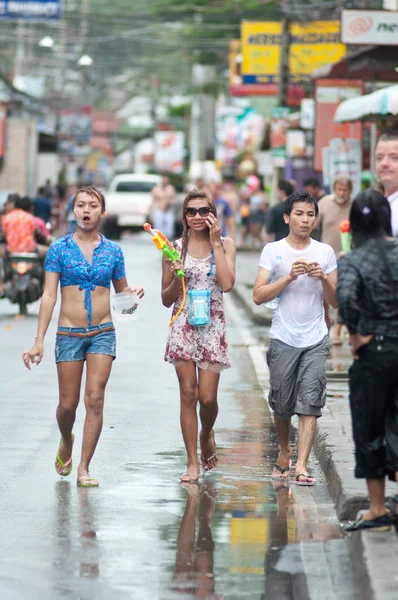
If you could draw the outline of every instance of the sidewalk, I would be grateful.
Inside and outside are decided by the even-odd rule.
[[[367,491],[365,481],[354,478],[354,449],[351,432],[351,418],[348,395],[348,370],[352,358],[346,344],[341,347],[332,347],[331,355],[327,362],[327,403],[323,413],[323,417],[319,419],[314,447],[315,454],[324,472],[332,498],[335,504],[338,517],[343,521],[353,519],[359,510],[368,506]],[[361,578],[364,588],[372,589],[373,597],[385,600],[396,597],[396,581],[391,582],[391,567],[398,560],[398,547],[396,534],[394,530],[388,533],[382,534],[369,533],[351,536],[352,555],[356,558],[358,570],[362,574]],[[244,308],[248,316],[254,323],[267,326],[271,323],[272,312],[262,306],[258,307],[253,303],[252,296],[253,285],[257,274],[260,251],[256,252],[237,252],[237,282],[233,291],[234,296]],[[387,494],[394,494],[398,490],[396,485],[387,483]]]

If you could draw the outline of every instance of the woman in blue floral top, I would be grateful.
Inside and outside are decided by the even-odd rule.
[[[77,226],[75,233],[67,235],[53,243],[48,252],[45,265],[46,277],[40,308],[37,337],[31,350],[23,354],[24,363],[29,370],[32,363],[38,365],[42,361],[44,337],[49,326],[57,299],[57,289],[60,282],[62,299],[56,339],[55,355],[57,366],[59,389],[59,402],[57,410],[57,421],[62,435],[55,462],[56,471],[62,476],[68,476],[72,470],[72,452],[74,437],[72,431],[80,398],[80,391],[84,362],[87,370],[85,396],[86,417],[83,436],[82,453],[77,475],[77,484],[83,487],[98,487],[98,481],[90,476],[89,468],[102,428],[105,389],[116,354],[116,339],[110,311],[110,286],[112,281],[116,293],[129,290],[143,296],[145,291],[139,286],[128,287],[125,270],[123,253],[120,247],[99,234],[101,219],[105,211],[105,199],[101,192],[92,187],[78,189],[73,204],[73,211]]]

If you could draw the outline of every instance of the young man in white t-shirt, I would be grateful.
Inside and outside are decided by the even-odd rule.
[[[326,384],[325,365],[329,350],[328,330],[325,320],[323,300],[337,309],[336,291],[337,269],[335,254],[331,246],[309,238],[318,217],[318,206],[316,200],[308,193],[293,194],[286,200],[284,219],[289,226],[289,235],[283,239],[265,246],[261,255],[259,270],[254,287],[253,298],[257,305],[279,298],[279,302],[273,313],[267,362],[270,370],[269,404],[274,412],[276,429],[279,443],[279,455],[272,474],[272,479],[288,479],[291,465],[289,440],[290,420],[294,413],[299,416],[298,443],[298,454],[294,482],[299,485],[314,485],[317,481],[309,475],[307,464],[316,431],[316,422],[326,401]]]

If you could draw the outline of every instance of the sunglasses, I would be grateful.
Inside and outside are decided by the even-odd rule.
[[[198,209],[191,207],[186,208],[185,212],[186,216],[191,218],[195,217],[198,212],[201,217],[206,217],[210,214],[211,210],[209,207],[205,206]]]

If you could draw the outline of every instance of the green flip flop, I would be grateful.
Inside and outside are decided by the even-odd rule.
[[[79,478],[77,482],[77,486],[82,487],[98,487],[99,483],[96,479],[89,476],[83,476]]]
[[[69,476],[72,470],[73,465],[72,464],[72,454],[68,461],[64,463],[62,459],[61,459],[59,455],[59,451],[64,441],[62,437],[61,438],[58,449],[58,453],[56,457],[56,461],[61,465],[61,469],[59,470],[56,464],[55,468],[57,472],[60,476],[65,477]],[[72,433],[72,445],[74,441],[74,436]]]

